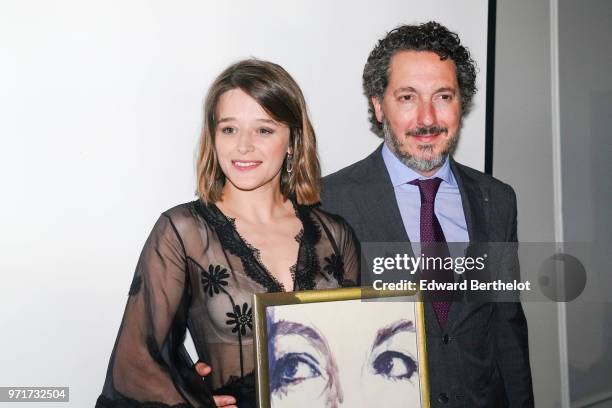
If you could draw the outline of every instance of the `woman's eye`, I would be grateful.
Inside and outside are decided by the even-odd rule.
[[[265,135],[271,134],[275,132],[271,129],[267,128],[260,128],[259,131],[260,134]]]
[[[284,386],[298,383],[305,380],[315,378],[321,376],[321,373],[317,367],[319,362],[308,354],[302,353],[289,353],[277,360],[272,370],[271,380],[271,384],[273,391]]]
[[[234,134],[236,131],[236,129],[232,127],[223,127],[221,130],[222,133],[227,134]]]
[[[372,364],[375,374],[381,375],[393,379],[410,379],[417,370],[416,362],[408,355],[395,351],[385,351],[378,356]]]

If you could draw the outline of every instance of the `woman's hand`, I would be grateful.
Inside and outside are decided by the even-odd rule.
[[[236,401],[234,397],[229,395],[216,395],[218,396],[213,396],[216,406],[220,408],[237,408]],[[198,374],[202,377],[204,377],[210,374],[212,370],[210,366],[202,362],[195,363],[195,369]]]

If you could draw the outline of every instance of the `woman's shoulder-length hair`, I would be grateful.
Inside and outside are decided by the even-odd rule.
[[[277,121],[288,126],[290,130],[290,145],[293,151],[292,172],[287,172],[286,157],[281,168],[280,189],[284,197],[306,206],[320,202],[320,165],[317,155],[315,134],[309,118],[304,97],[301,90],[293,78],[279,65],[270,62],[254,59],[247,59],[235,63],[227,68],[215,79],[208,92],[204,105],[204,120],[197,159],[197,193],[203,202],[215,202],[221,199],[222,190],[226,180],[219,164],[215,149],[215,135],[217,124],[215,118],[216,107],[222,94],[233,89],[240,89],[255,99],[266,112]]]

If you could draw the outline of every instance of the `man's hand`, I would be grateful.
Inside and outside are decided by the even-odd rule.
[[[238,408],[236,404],[236,400],[233,396],[225,395],[216,395],[218,396],[213,396],[215,403],[217,407],[228,408]],[[212,370],[210,366],[202,362],[195,363],[195,369],[198,374],[202,377],[204,377],[210,374]]]

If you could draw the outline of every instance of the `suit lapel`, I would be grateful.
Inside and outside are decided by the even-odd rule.
[[[457,182],[461,197],[463,209],[466,221],[470,243],[479,242],[488,242],[488,234],[489,208],[488,204],[489,200],[489,192],[487,188],[481,185],[467,174],[462,168],[462,166],[455,162],[451,156],[450,161],[451,169]]]
[[[361,184],[363,188],[353,191],[353,200],[360,215],[360,219],[367,220],[367,227],[368,233],[364,241],[373,242],[409,242],[397,203],[393,186],[382,157],[382,143],[367,159],[368,165],[363,167],[368,171],[361,175],[362,179]]]
[[[462,205],[467,226],[470,244],[484,242],[488,242],[489,202],[489,193],[488,189],[480,184],[466,173],[460,164],[456,163],[451,156],[450,161],[451,170],[457,182],[461,197]],[[459,300],[452,304],[446,326],[445,331],[450,332],[465,316],[469,311],[470,305]]]

